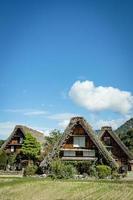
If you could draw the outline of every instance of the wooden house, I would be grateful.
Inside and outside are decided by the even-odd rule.
[[[20,153],[21,148],[23,143],[24,138],[27,132],[28,133],[29,133],[37,139],[37,141],[41,143],[41,145],[44,141],[44,137],[43,133],[40,132],[32,129],[28,127],[20,125],[16,125],[12,133],[11,134],[2,146],[1,149],[2,149],[8,154],[12,153],[16,153],[16,154]]]
[[[43,168],[47,167],[48,165],[52,160],[54,158],[57,156],[57,152],[59,152],[59,157],[64,161],[87,161],[98,162],[110,165],[112,167],[116,168],[118,167],[117,163],[113,157],[110,154],[106,148],[102,143],[90,126],[83,117],[75,117],[71,119],[69,124],[64,132],[64,133],[60,142],[54,146],[53,151],[49,153],[47,157],[44,159],[40,165]]]
[[[133,170],[133,156],[126,146],[124,144],[117,135],[117,134],[113,132],[111,127],[109,127],[105,126],[107,127],[102,127],[101,130],[100,137],[99,137],[102,142],[107,149],[118,164],[120,168],[121,171],[128,170],[130,171]]]

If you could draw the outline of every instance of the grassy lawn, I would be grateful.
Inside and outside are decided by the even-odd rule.
[[[120,200],[133,200],[133,182],[122,182],[102,181],[53,181],[44,179],[32,178],[0,178],[0,200]]]

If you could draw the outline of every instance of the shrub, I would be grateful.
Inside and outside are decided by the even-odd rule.
[[[98,175],[96,168],[96,166],[92,165],[91,167],[90,165],[89,171],[89,175],[93,177],[97,177]]]
[[[65,171],[66,175],[65,173],[65,178],[73,178],[76,173],[76,169],[71,165],[66,165],[65,167]]]
[[[69,178],[73,178],[76,173],[76,170],[75,169],[72,165],[68,164],[70,165],[65,165],[64,163],[59,160],[61,159],[59,159],[52,161],[50,168],[51,176],[51,177],[55,179],[58,178],[56,179]]]
[[[99,178],[102,179],[107,177],[111,175],[111,168],[109,166],[105,165],[97,165],[96,168],[97,173]]]
[[[5,170],[7,165],[7,160],[8,158],[6,153],[2,150],[0,150],[0,169]]]
[[[10,170],[15,170],[16,156],[16,154],[9,154],[8,157],[8,165],[10,166]]]
[[[85,173],[89,175],[90,175],[90,173],[92,166],[92,162],[90,161],[66,161],[64,162],[66,165],[70,165],[69,164],[74,166],[75,169],[76,167],[76,169],[79,174],[85,174]]]
[[[37,166],[35,165],[29,165],[25,168],[24,172],[24,176],[31,176],[35,174],[37,170]]]
[[[115,169],[113,172],[112,170],[111,178],[114,179],[120,179],[120,175]]]

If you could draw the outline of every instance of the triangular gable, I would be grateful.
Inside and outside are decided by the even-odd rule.
[[[132,154],[120,139],[117,135],[113,132],[111,127],[102,127],[99,137],[100,139],[101,141],[101,139],[106,132],[108,132],[108,133],[114,140],[122,150],[128,157],[131,161],[133,159],[133,155]]]
[[[88,135],[95,145],[99,151],[103,156],[104,158],[110,166],[117,168],[115,167],[119,167],[118,166],[116,162],[111,156],[110,154],[99,139],[98,139],[96,135],[89,124],[86,121],[83,117],[73,117],[70,121],[70,122],[66,129],[65,130],[60,142],[54,146],[53,150],[42,162],[40,166],[46,166],[48,162],[49,163],[48,159],[49,160],[51,161],[54,156],[56,156],[56,150],[61,148],[67,139],[72,135],[73,131],[73,130],[77,124],[80,124]]]
[[[16,125],[13,131],[1,147],[1,149],[5,149],[5,148],[7,145],[12,139],[16,133],[19,128],[23,134],[24,135],[29,132],[30,134],[36,138],[38,142],[43,143],[44,141],[44,137],[43,133],[40,132],[25,126],[21,125]]]

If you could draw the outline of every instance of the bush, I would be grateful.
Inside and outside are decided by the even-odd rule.
[[[50,167],[51,177],[55,179],[69,178],[73,178],[76,173],[76,170],[75,169],[72,165],[68,164],[70,165],[66,165],[58,159],[53,161],[52,162]]]
[[[98,172],[97,174],[96,166],[92,166],[94,165],[90,166],[89,171],[89,175],[92,177],[98,177]]]
[[[29,165],[25,168],[24,172],[24,176],[31,176],[35,174],[37,170],[37,166],[35,165]]]
[[[6,153],[2,150],[0,150],[0,168],[1,170],[5,170],[7,165],[7,160],[8,158]]]
[[[114,179],[120,179],[120,174],[115,170],[116,171],[112,171],[111,178]]]
[[[106,178],[107,177],[111,175],[111,168],[109,166],[105,165],[97,165],[96,168],[97,174],[100,179]]]
[[[90,161],[67,161],[63,162],[67,165],[69,165],[69,164],[74,166],[75,169],[76,167],[77,172],[80,174],[85,174],[85,173],[89,175],[90,175],[91,172],[89,172],[93,170],[91,170],[92,166],[92,162]]]
[[[71,165],[66,165],[65,167],[65,171],[66,175],[65,173],[65,178],[73,178],[76,173],[76,169]]]
[[[16,158],[16,154],[9,154],[8,157],[8,165],[10,169],[11,170],[15,170]]]

